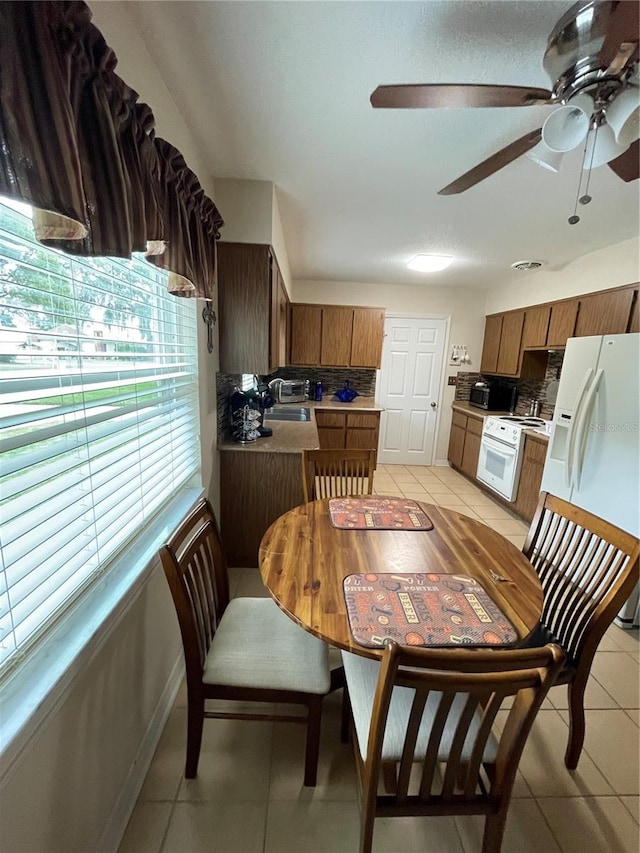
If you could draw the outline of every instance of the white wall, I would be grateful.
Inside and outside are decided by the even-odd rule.
[[[104,832],[111,833],[112,850],[114,837],[136,799],[135,780],[151,755],[180,673],[182,652],[176,617],[162,570],[157,566],[124,617],[113,627],[106,640],[83,667],[69,687],[12,766],[0,794],[0,846],[8,853],[58,851],[85,853],[95,849]],[[95,22],[119,57],[118,72],[151,105],[156,118],[157,132],[181,150],[208,194],[213,197],[213,183],[186,125],[145,48],[128,4],[104,2],[92,4]],[[218,368],[217,339],[214,354],[207,353],[205,328],[198,303],[198,324],[203,482],[215,503],[219,505],[216,457],[216,419],[215,374]]]
[[[640,238],[635,238],[583,256],[559,269],[541,269],[537,271],[517,273],[511,283],[487,290],[486,313],[489,314],[560,299],[637,282],[640,280]]]
[[[291,292],[291,276],[284,234],[281,221],[276,187],[273,182],[227,178],[215,180],[216,202],[225,217],[225,226],[222,232],[222,241],[229,242],[254,243],[271,245],[275,252],[287,292]]]
[[[294,302],[327,303],[381,307],[389,313],[413,315],[443,315],[451,317],[450,344],[467,345],[471,361],[464,369],[475,372],[479,370],[485,315],[485,291],[466,288],[427,286],[410,286],[388,285],[347,282],[331,282],[294,280],[291,297]],[[450,405],[454,398],[455,387],[445,385],[442,389],[440,404],[440,420],[436,444],[436,461],[446,461],[451,419]],[[454,375],[462,368],[448,367],[445,375]]]

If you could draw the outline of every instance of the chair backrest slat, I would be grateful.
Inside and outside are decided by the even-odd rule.
[[[416,799],[426,807],[437,801],[443,805],[487,801],[511,786],[525,739],[535,716],[564,659],[564,653],[556,646],[527,650],[457,650],[444,653],[400,646],[388,640],[379,676],[367,748],[367,763],[380,764],[388,717],[395,707],[387,700],[395,688],[407,688],[414,693],[403,736],[395,800],[400,806]],[[480,770],[489,755],[496,768],[489,792],[480,787]],[[507,721],[500,736],[493,731],[494,718],[510,696],[516,699],[507,711]],[[427,743],[419,731],[425,714],[430,722]],[[442,784],[438,785],[437,771],[441,763],[445,764]],[[419,768],[419,779],[412,775],[412,764]]]
[[[319,499],[367,494],[372,494],[375,462],[375,450],[347,449],[303,450],[302,459],[302,474],[303,490],[305,502]]]
[[[539,576],[544,594],[542,621],[574,661],[588,645],[592,653],[612,618],[629,595],[638,579],[638,538],[580,508],[547,493],[542,493],[536,514],[523,550]]]
[[[183,643],[188,681],[199,685],[206,656],[229,599],[228,574],[217,523],[210,504],[203,498],[180,525],[160,551],[161,560],[169,585],[178,617]]]

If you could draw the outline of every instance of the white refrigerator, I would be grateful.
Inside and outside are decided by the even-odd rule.
[[[640,334],[617,335],[571,338],[567,343],[554,414],[552,430],[542,480],[542,489],[585,509],[636,535],[640,535]],[[638,624],[638,592],[637,588],[616,620],[623,628]]]

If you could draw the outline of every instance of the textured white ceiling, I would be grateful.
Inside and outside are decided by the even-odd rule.
[[[373,110],[368,95],[381,83],[428,82],[496,83],[550,87],[541,64],[547,36],[570,2],[489,2],[457,0],[426,2],[144,2],[131,3],[149,50],[215,176],[274,181],[277,186],[292,275],[300,279],[477,286],[488,287],[514,278],[510,263],[529,257],[557,268],[580,256],[639,234],[639,182],[624,184],[605,166],[591,173],[592,204],[580,210],[582,223],[569,227],[580,173],[581,149],[568,154],[559,175],[540,168],[524,156],[464,194],[440,198],[436,191],[517,137],[542,125],[548,107],[460,110]],[[449,270],[428,276],[405,270],[404,263],[418,252],[448,253],[457,259]]]

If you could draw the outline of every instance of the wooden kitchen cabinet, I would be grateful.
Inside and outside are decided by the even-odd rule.
[[[477,471],[483,422],[483,418],[465,414],[453,409],[448,454],[448,458],[452,465],[462,471],[470,477],[475,479]]]
[[[353,330],[353,308],[346,308],[342,306],[322,306],[322,327],[320,364],[324,366],[342,366],[350,364]]]
[[[278,280],[278,311],[279,319],[277,331],[278,341],[278,357],[277,362],[280,367],[285,366],[288,362],[289,317],[289,299],[281,276],[278,269],[279,282]]]
[[[524,325],[522,331],[521,350],[528,348],[545,347],[547,343],[547,337],[551,311],[550,305],[543,305],[525,309]]]
[[[503,315],[498,358],[496,371],[499,376],[517,376],[520,362],[521,343],[524,321],[524,311],[510,312]]]
[[[484,337],[480,370],[481,373],[495,373],[497,369],[503,318],[503,315],[486,316]]]
[[[310,305],[293,303],[290,311],[291,327],[290,332],[291,342],[289,363],[293,365],[304,365],[346,367],[380,367],[384,318],[384,310],[376,308],[361,308],[350,306]]]
[[[633,289],[607,292],[581,297],[579,301],[579,308],[575,332],[575,336],[584,336],[626,333],[629,321],[633,298]]]
[[[280,313],[279,309],[280,289],[284,290],[276,258],[270,246],[261,244],[222,243],[217,244],[218,282],[218,304],[220,336],[220,371],[224,373],[249,373],[268,374],[279,367]]]
[[[481,438],[483,423],[483,419],[474,417],[469,415],[467,421],[462,459],[460,467],[462,471],[470,477],[474,479],[476,478],[480,449]]]
[[[628,329],[629,333],[640,333],[640,292],[636,290],[634,293],[633,303],[631,313]]]
[[[556,347],[565,348],[567,339],[574,336],[579,305],[579,301],[576,299],[555,303],[550,306],[550,316],[549,327],[547,335],[546,345],[551,348]]]
[[[381,356],[384,331],[384,309],[353,308],[353,330],[350,360],[350,366],[357,367],[379,368],[381,363]]]
[[[524,445],[522,450],[523,456],[515,505],[516,512],[530,522],[533,518],[538,502],[548,443],[546,439],[525,435]]]
[[[346,412],[316,409],[315,413],[320,449],[375,449],[377,454],[379,436],[380,412]]]
[[[290,339],[291,343],[289,363],[293,365],[318,365],[320,361],[322,321],[322,306],[291,304],[290,315],[291,324],[290,333]]]

